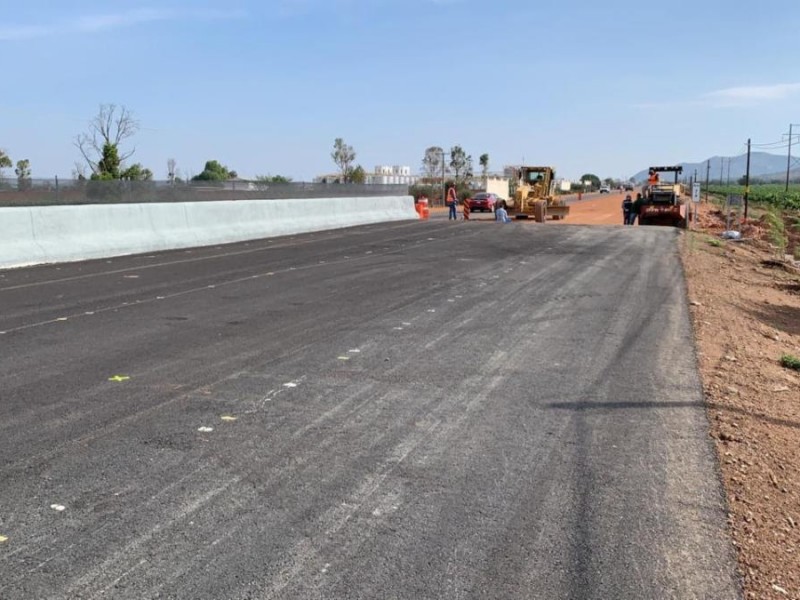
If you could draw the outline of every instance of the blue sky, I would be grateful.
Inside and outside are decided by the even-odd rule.
[[[488,152],[492,169],[519,162],[555,165],[560,175],[575,178],[588,171],[604,176],[627,176],[649,165],[741,153],[748,136],[756,142],[779,141],[791,122],[800,122],[800,65],[797,42],[800,25],[800,4],[795,0],[699,0],[658,3],[623,0],[563,0],[556,2],[505,0],[247,0],[208,1],[162,0],[152,2],[0,0],[0,52],[6,69],[0,87],[0,145],[13,159],[30,158],[34,177],[69,176],[80,156],[71,143],[102,103],[123,104],[133,111],[143,127],[134,139],[135,160],[152,169],[159,180],[166,177],[166,159],[174,157],[182,174],[198,173],[207,159],[218,159],[244,176],[281,173],[303,180],[335,169],[329,154],[335,137],[343,137],[357,152],[357,161],[370,171],[376,164],[406,164],[418,171],[425,147],[461,145],[475,157]]]

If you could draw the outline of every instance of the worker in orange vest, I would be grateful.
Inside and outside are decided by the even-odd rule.
[[[448,220],[457,220],[457,214],[456,210],[457,202],[457,196],[455,187],[452,184],[447,191],[446,204],[449,208],[449,215]]]

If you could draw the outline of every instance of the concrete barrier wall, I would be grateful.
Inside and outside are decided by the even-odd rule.
[[[412,198],[408,196],[395,197],[323,198],[287,200],[246,200],[238,201],[22,207],[0,208],[0,269],[43,263],[63,262],[234,242],[375,223],[418,219]]]

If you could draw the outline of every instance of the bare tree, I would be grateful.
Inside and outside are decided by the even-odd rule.
[[[441,175],[445,156],[442,148],[437,146],[433,146],[426,149],[422,162],[423,175],[429,180],[433,180]],[[444,165],[446,171],[448,165]]]
[[[88,131],[80,134],[74,139],[74,145],[78,148],[91,171],[96,174],[101,170],[99,164],[104,154],[104,148],[113,147],[119,154],[119,163],[123,162],[134,154],[135,147],[127,152],[119,152],[119,145],[136,134],[140,126],[133,114],[127,107],[113,104],[101,104],[97,114],[89,123]]]
[[[471,156],[468,157],[462,147],[458,145],[451,148],[450,153],[451,159],[449,164],[455,176],[456,181],[460,182],[463,176],[465,176],[467,171],[471,169]]]
[[[72,171],[72,175],[73,179],[78,180],[82,180],[86,179],[87,168],[85,164],[76,161],[74,164],[74,167]]]
[[[176,176],[176,161],[174,158],[170,158],[167,160],[168,178],[169,182],[172,184],[174,183]]]
[[[352,147],[346,144],[342,138],[336,138],[334,144],[334,151],[330,154],[335,163],[340,168],[342,183],[347,183],[351,173],[351,166],[355,159],[356,154]]]

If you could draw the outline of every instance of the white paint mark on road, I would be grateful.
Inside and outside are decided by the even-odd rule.
[[[455,297],[456,299],[460,299],[463,298],[463,295],[456,295]]]
[[[124,275],[123,277],[127,279],[138,279],[139,277],[139,275]]]
[[[84,315],[90,316],[95,314],[94,311],[88,311],[84,312]]]
[[[446,302],[452,303],[456,302],[454,301],[456,300],[451,298],[446,300],[448,301]]]
[[[232,422],[237,420],[237,417],[229,415],[224,415],[220,417],[222,421],[228,422]]]
[[[69,319],[66,317],[58,317],[60,318],[56,318],[55,321],[61,322],[66,321]]]
[[[56,511],[61,512],[65,510],[67,508],[63,505],[57,504],[52,504],[51,503],[50,508]]]
[[[214,284],[210,285],[207,285],[208,289],[212,289],[216,288],[216,285],[212,285]]]
[[[350,357],[348,356],[344,356],[344,355],[342,356],[338,356],[337,359],[341,361],[349,361],[350,359]]]
[[[356,354],[361,352],[361,350],[357,348],[353,348],[353,349],[348,350],[349,353]]]
[[[283,384],[283,387],[290,388],[296,388],[298,384],[294,382],[288,382]]]
[[[203,427],[199,427],[197,431],[205,433],[208,433],[213,431],[213,429],[212,427],[202,426]]]
[[[403,329],[403,327],[394,327],[393,330],[398,331],[402,331]]]
[[[331,566],[331,564],[330,563],[326,563],[322,569],[321,571],[323,574],[328,572],[328,571]]]
[[[411,323],[409,322],[403,322],[402,325],[405,326],[411,326]]]
[[[435,313],[436,311],[436,309],[428,309],[427,312],[430,313]]]

